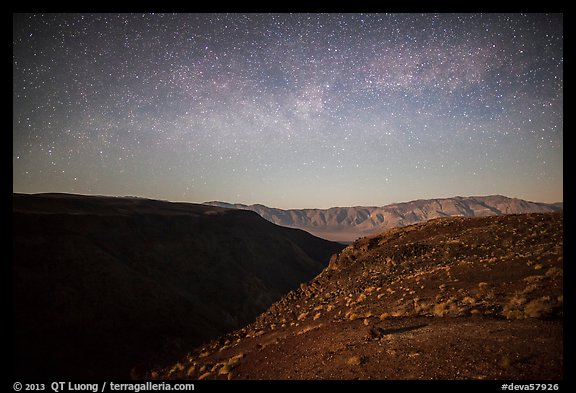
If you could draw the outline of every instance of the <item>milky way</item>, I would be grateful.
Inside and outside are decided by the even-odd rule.
[[[422,198],[498,194],[545,202],[562,201],[563,131],[563,15],[521,14],[423,14],[110,14],[16,15],[13,19],[13,187],[15,192],[66,192],[86,194],[124,195],[192,202],[212,200],[264,204],[283,208],[378,205]]]

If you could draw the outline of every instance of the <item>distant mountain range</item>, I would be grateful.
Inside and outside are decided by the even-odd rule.
[[[563,202],[551,204],[534,202],[498,195],[488,196],[457,197],[438,199],[417,200],[408,202],[391,204],[380,207],[335,207],[327,209],[295,209],[285,210],[273,208],[258,204],[252,205],[236,204],[214,201],[204,203],[205,205],[254,211],[267,220],[278,225],[302,229],[316,236],[329,240],[349,243],[360,237],[366,236],[386,229],[414,224],[436,218],[453,216],[476,217],[509,214],[558,212],[563,210]]]

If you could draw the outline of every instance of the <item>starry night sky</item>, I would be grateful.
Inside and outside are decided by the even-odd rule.
[[[14,14],[13,19],[13,188],[15,192],[61,192],[142,197],[193,202],[216,200],[290,208],[378,205],[424,198],[497,194],[544,202],[563,200],[563,15],[523,14],[155,14]]]

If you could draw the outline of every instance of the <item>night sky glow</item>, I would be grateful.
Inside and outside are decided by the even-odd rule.
[[[15,14],[13,18],[13,188],[15,192],[65,192],[85,194],[123,195],[191,202],[215,200],[289,208],[378,205],[424,198],[497,194],[544,202],[563,201],[563,15],[523,14],[200,14]]]

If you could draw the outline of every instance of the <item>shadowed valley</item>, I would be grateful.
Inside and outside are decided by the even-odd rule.
[[[173,203],[135,198],[122,198],[52,194],[13,194],[13,291],[15,376],[19,378],[128,378],[131,370],[146,370],[183,355],[187,349],[249,323],[281,296],[321,272],[332,254],[341,250],[341,245],[316,238],[303,231],[275,226],[252,212],[183,203]]]

